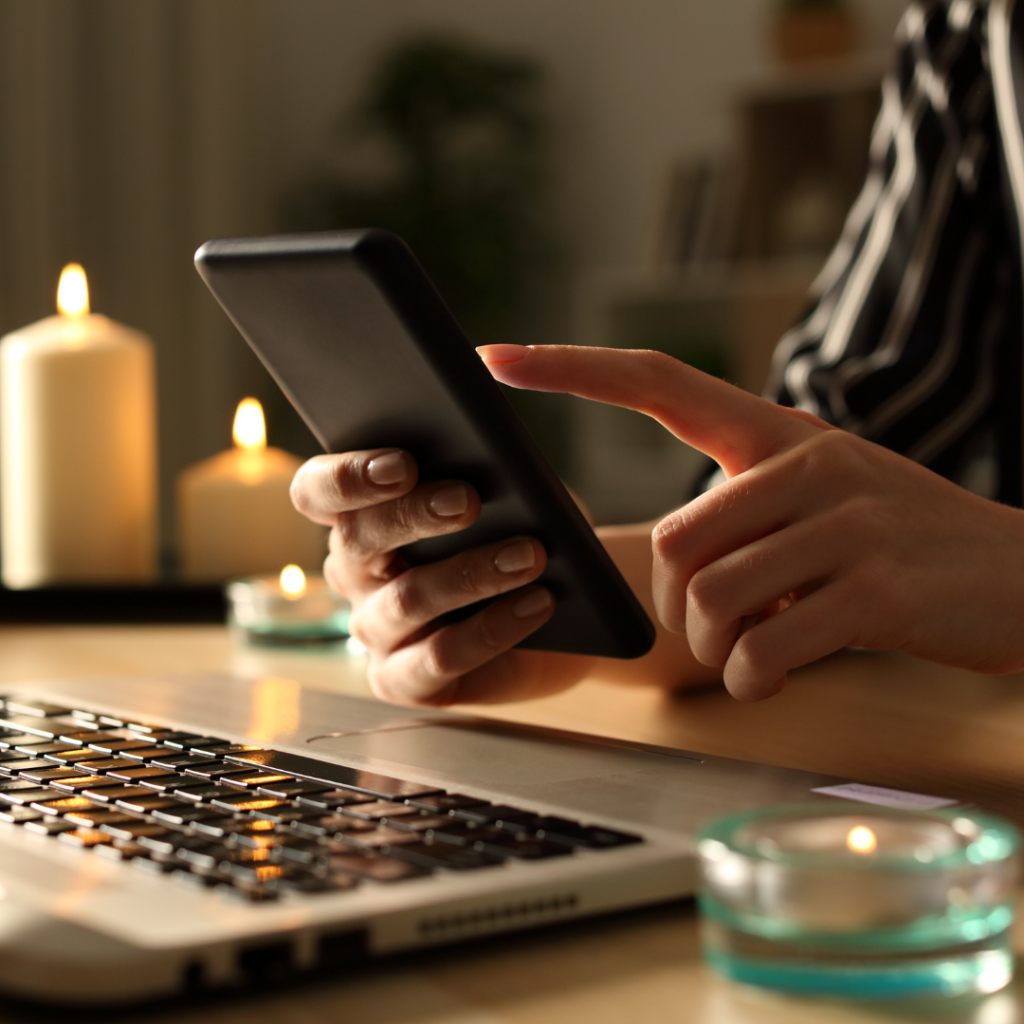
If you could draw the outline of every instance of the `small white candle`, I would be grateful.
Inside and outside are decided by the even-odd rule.
[[[289,497],[289,486],[302,460],[280,449],[267,447],[263,411],[256,399],[245,399],[238,407],[233,428],[235,447],[186,469],[180,476],[178,509],[181,568],[183,577],[192,580],[220,581],[235,577],[278,571],[282,564],[293,563],[310,568],[318,567],[326,554],[325,531],[294,510]]]
[[[87,283],[81,266],[66,266],[58,290],[58,314],[11,333],[0,341],[0,480],[2,517],[2,578],[9,588],[26,588],[52,584],[92,582],[145,582],[156,573],[156,449],[154,359],[151,341],[143,334],[90,311]]]
[[[227,587],[232,624],[241,627],[252,637],[303,642],[313,640],[336,640],[346,637],[350,607],[349,602],[333,593],[321,575],[306,575],[298,565],[287,565],[278,576],[262,576],[233,581]]]

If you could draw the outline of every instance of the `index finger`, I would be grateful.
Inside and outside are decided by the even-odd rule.
[[[415,460],[407,453],[392,448],[366,451],[315,456],[301,466],[292,480],[290,494],[294,507],[313,521],[332,526],[338,514],[367,507],[400,497],[411,491],[417,483],[418,471]]]
[[[656,351],[570,346],[535,346],[489,345],[476,349],[496,379],[513,387],[565,393],[639,411],[654,418],[683,441],[715,459],[731,478],[774,454],[792,447],[830,425],[809,414],[778,406]]]

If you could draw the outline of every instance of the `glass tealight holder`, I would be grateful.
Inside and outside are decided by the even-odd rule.
[[[305,644],[328,643],[348,639],[348,625],[351,608],[349,602],[333,593],[322,576],[305,574],[296,566],[288,566],[277,576],[256,576],[229,582],[226,587],[229,609],[229,624],[252,641],[273,644]]]
[[[852,999],[912,999],[997,991],[1009,982],[1014,971],[1010,939],[1020,840],[1017,830],[1003,820],[969,810],[947,808],[915,812],[862,805],[840,806],[824,802],[774,807],[718,819],[701,830],[697,838],[701,878],[702,943],[705,959],[720,973],[736,981],[795,994]]]

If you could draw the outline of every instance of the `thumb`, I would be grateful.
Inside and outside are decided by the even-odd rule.
[[[715,459],[731,478],[776,453],[794,446],[829,425],[808,414],[780,407],[656,351],[574,346],[536,346],[488,345],[476,349],[494,377],[512,387],[551,392],[561,392],[639,411],[656,419],[680,439]]]

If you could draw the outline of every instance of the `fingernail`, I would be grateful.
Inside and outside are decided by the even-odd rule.
[[[487,365],[498,365],[516,362],[520,361],[526,357],[530,350],[529,346],[506,344],[494,344],[477,347],[476,351]]]
[[[535,564],[536,556],[533,544],[528,541],[519,541],[501,548],[494,557],[494,565],[500,572],[507,573],[519,572],[530,568]]]
[[[438,516],[445,517],[457,516],[465,513],[468,507],[468,493],[464,484],[457,484],[442,488],[435,492],[430,499],[429,506],[432,512]]]
[[[405,479],[407,475],[404,455],[399,452],[392,452],[377,457],[370,461],[367,467],[367,475],[373,483],[384,486],[397,484]]]
[[[549,591],[544,588],[532,591],[523,597],[512,606],[512,612],[515,617],[523,619],[537,615],[546,610],[552,605],[553,600]]]

